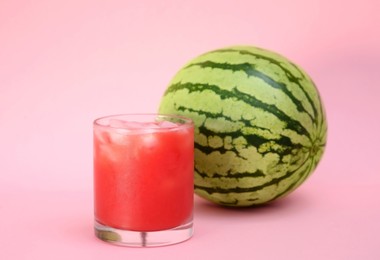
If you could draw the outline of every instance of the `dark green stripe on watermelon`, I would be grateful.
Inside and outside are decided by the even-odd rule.
[[[271,179],[270,181],[258,186],[250,187],[246,188],[240,187],[233,187],[225,189],[220,187],[210,187],[195,185],[194,188],[200,190],[204,191],[210,194],[217,193],[221,194],[240,193],[238,194],[245,193],[249,193],[262,190],[269,187],[273,185],[278,185],[282,181],[288,179],[291,175],[295,174],[299,174],[301,179],[307,175],[310,167],[307,164],[312,162],[305,160],[296,170],[290,171],[286,174],[280,177]],[[298,180],[297,182],[291,183],[283,192],[272,198],[274,199],[283,195],[287,193],[295,187],[299,182]],[[301,168],[307,166],[303,171],[299,171]]]
[[[286,123],[288,129],[292,130],[301,135],[307,136],[311,140],[310,134],[308,132],[300,122],[296,121],[280,110],[274,105],[264,103],[256,98],[245,93],[240,92],[235,86],[231,91],[224,90],[215,85],[203,84],[196,84],[188,82],[189,83],[176,83],[171,85],[167,90],[165,94],[166,95],[171,92],[177,91],[181,89],[185,89],[189,91],[189,93],[194,92],[201,92],[205,90],[213,91],[215,94],[219,95],[221,99],[236,98],[264,111],[272,114],[285,123]]]
[[[282,149],[268,149],[264,152],[260,153],[263,155],[273,152],[279,155],[281,160],[283,156],[291,154],[293,150],[302,149],[303,145],[292,143],[289,137],[284,136],[280,136],[280,138],[276,139],[270,139],[263,137],[259,135],[244,135],[244,137],[249,145],[249,146],[253,146],[259,149],[263,145],[269,143],[274,143],[280,146]],[[195,139],[195,148],[199,150],[205,154],[209,154],[216,151],[220,152],[222,154],[228,151],[233,151],[239,157],[239,151],[234,147],[227,149],[224,147],[220,147],[216,148],[214,147],[206,146],[199,144]],[[232,139],[238,138],[244,134],[240,132],[235,132],[233,133],[218,133],[218,136],[222,138],[229,137]],[[199,128],[200,132],[201,132],[207,136],[211,136],[216,134],[205,127],[202,124]]]
[[[319,111],[317,109],[309,94],[304,88],[300,81],[300,80],[305,78],[306,74],[302,71],[301,71],[299,67],[293,63],[287,60],[287,64],[292,66],[292,68],[299,72],[300,78],[295,77],[290,71],[287,67],[284,66],[282,62],[278,61],[278,59],[271,58],[267,56],[258,54],[259,53],[254,53],[250,51],[245,50],[227,49],[219,49],[221,50],[213,51],[214,52],[218,52],[222,53],[225,52],[238,53],[244,55],[248,55],[253,57],[259,59],[265,60],[280,67],[286,75],[288,80],[291,82],[296,84],[303,92],[309,103],[312,107],[314,114],[315,115],[311,118],[315,118]],[[309,77],[308,80],[312,81]],[[254,67],[254,64],[250,64],[253,65]]]
[[[235,72],[238,71],[244,71],[248,77],[254,77],[262,79],[269,86],[282,91],[289,97],[296,106],[296,107],[299,112],[303,112],[308,114],[312,120],[315,120],[313,115],[312,115],[305,109],[300,101],[289,91],[284,83],[274,81],[272,78],[263,73],[256,69],[254,64],[247,63],[235,64],[222,63],[217,63],[210,61],[198,63],[192,63],[187,67],[198,66],[204,68],[220,69],[225,70],[230,70]],[[313,107],[313,108],[315,112],[315,107]]]

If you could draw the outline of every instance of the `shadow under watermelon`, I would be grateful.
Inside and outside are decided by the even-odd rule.
[[[287,196],[265,204],[255,206],[247,207],[232,207],[222,206],[211,202],[197,196],[195,196],[194,207],[195,216],[206,218],[213,217],[211,218],[237,217],[241,217],[246,216],[250,218],[255,217],[266,216],[266,219],[272,215],[274,216],[278,214],[284,215],[304,213],[313,206],[312,194],[304,190],[300,190],[292,193]]]

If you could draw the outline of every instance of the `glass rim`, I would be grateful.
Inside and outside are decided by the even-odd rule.
[[[132,132],[138,132],[144,129],[153,129],[156,131],[164,131],[180,129],[186,127],[193,127],[194,123],[192,119],[185,116],[174,114],[149,113],[121,113],[119,114],[112,114],[100,117],[93,120],[93,126],[103,128],[116,130],[120,129],[129,130]],[[154,123],[155,121],[152,119],[158,119],[161,118],[175,119],[179,120],[177,125],[169,127],[146,127],[130,128],[126,126],[113,126],[106,122],[112,119],[122,119],[126,122]],[[143,118],[149,118],[152,120],[138,120]],[[133,120],[134,117],[137,120]],[[167,121],[171,122],[170,120]]]

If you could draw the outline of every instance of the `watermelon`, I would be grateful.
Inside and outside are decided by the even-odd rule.
[[[327,126],[325,111],[316,86],[304,70],[280,54],[264,49],[252,46],[233,46],[207,52],[193,59],[177,72],[164,93],[159,106],[159,113],[183,115],[192,119],[195,125],[195,149],[194,190],[196,194],[208,200],[224,206],[239,207],[254,206],[270,202],[289,194],[303,183],[318,165],[326,146]]]

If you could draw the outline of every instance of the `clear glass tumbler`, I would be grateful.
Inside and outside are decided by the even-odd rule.
[[[127,114],[102,117],[94,121],[94,198],[95,234],[99,239],[115,244],[128,246],[143,247],[163,246],[178,243],[189,239],[193,233],[193,188],[194,146],[194,125],[190,119],[172,115],[146,114]]]

